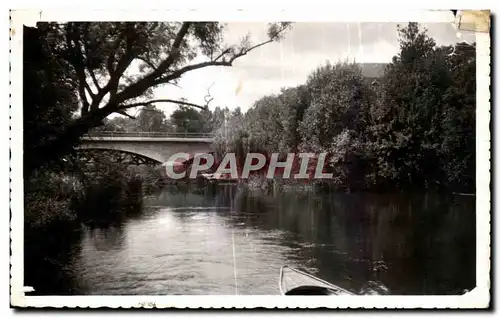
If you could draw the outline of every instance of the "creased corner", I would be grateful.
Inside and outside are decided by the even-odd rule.
[[[42,21],[43,14],[42,10],[10,10],[10,16],[11,32],[15,32],[15,28],[23,25],[31,27],[36,27],[38,22]]]
[[[455,24],[458,30],[485,33],[489,33],[490,27],[490,10],[459,10],[455,17]]]

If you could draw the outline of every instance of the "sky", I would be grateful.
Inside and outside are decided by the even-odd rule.
[[[308,76],[314,69],[328,61],[332,62],[349,60],[364,63],[388,63],[398,51],[397,23],[337,23],[303,22],[293,24],[292,29],[287,32],[283,40],[262,46],[235,61],[232,67],[209,67],[186,73],[181,79],[178,87],[169,85],[155,89],[155,98],[168,98],[177,99],[184,97],[190,102],[205,105],[204,98],[209,87],[213,101],[209,104],[212,110],[218,106],[233,109],[239,106],[243,111],[247,111],[255,101],[266,95],[277,93],[284,87],[290,87],[305,83]],[[267,40],[267,23],[250,22],[246,23],[228,22],[224,34],[224,42],[236,45],[246,34],[251,33],[252,44]],[[451,23],[420,24],[428,30],[428,34],[440,45],[448,45],[463,41],[472,42],[476,39],[472,33],[458,33]],[[168,115],[177,108],[175,104],[156,104]]]

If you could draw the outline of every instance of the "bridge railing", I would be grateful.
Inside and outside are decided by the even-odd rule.
[[[101,131],[99,132],[94,132],[86,134],[86,137],[156,137],[160,138],[162,137],[167,138],[165,137],[178,138],[213,138],[213,133],[200,133],[178,132],[131,132],[109,131]]]

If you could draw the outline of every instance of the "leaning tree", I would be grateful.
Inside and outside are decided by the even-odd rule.
[[[78,142],[79,138],[92,128],[101,125],[104,119],[113,113],[129,116],[128,109],[159,103],[171,103],[204,109],[209,105],[199,105],[183,100],[153,99],[153,89],[162,85],[176,85],[184,74],[201,68],[217,66],[232,66],[234,61],[261,46],[271,42],[280,40],[291,23],[270,23],[268,29],[268,40],[258,43],[251,43],[249,35],[244,36],[239,44],[231,45],[225,43],[223,37],[225,25],[215,22],[80,22],[82,23],[40,23],[37,27],[38,40],[47,58],[54,59],[59,69],[65,72],[57,77],[75,92],[78,101],[77,114],[56,129],[51,130],[50,134],[33,141],[25,148],[25,169],[27,173],[68,153]],[[54,105],[46,105],[42,107],[49,113]],[[51,100],[46,98],[37,100],[38,104]],[[74,103],[68,103],[67,107],[74,107]],[[25,112],[30,106],[24,105]],[[44,78],[42,82],[51,81]],[[30,75],[37,77],[39,73]]]

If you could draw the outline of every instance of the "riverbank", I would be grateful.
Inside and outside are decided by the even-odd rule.
[[[217,188],[220,183],[201,179],[191,180],[170,180],[164,177],[159,169],[147,166],[129,167],[102,162],[89,169],[82,169],[77,173],[59,172],[44,170],[38,172],[25,181],[25,231],[36,233],[43,229],[61,225],[77,228],[80,223],[100,225],[112,224],[118,222],[127,216],[141,211],[143,198],[147,195],[158,191],[167,186],[175,186],[181,191],[194,187],[208,190]],[[250,191],[271,194],[290,192],[319,193],[341,193],[370,192],[375,193],[414,192],[433,192],[447,194],[457,193],[462,195],[475,196],[473,193],[435,186],[410,188],[399,188],[395,185],[375,188],[368,186],[364,183],[347,184],[336,179],[328,180],[298,180],[278,178],[269,179],[262,175],[250,175],[249,179],[241,179],[233,182],[240,188]]]
[[[370,184],[361,182],[351,183],[341,182],[337,179],[300,180],[277,178],[269,179],[264,175],[252,175],[245,179],[240,179],[233,182],[235,184],[250,191],[257,191],[266,193],[289,192],[307,192],[330,193],[355,193],[359,192],[382,193],[406,192],[411,193],[418,193],[433,192],[445,194],[452,194],[473,196],[476,194],[469,189],[459,189],[438,184],[429,185],[425,184],[421,186],[408,187],[401,187],[396,184],[387,184],[384,186],[371,186]],[[218,181],[214,181],[206,184],[213,184],[217,185]]]
[[[38,232],[44,229],[62,225],[73,227],[78,227],[79,223],[110,223],[117,222],[127,215],[141,210],[143,197],[161,188],[163,184],[156,174],[154,169],[149,167],[128,167],[117,164],[100,164],[89,168],[64,171],[40,170],[25,180],[25,210],[24,214],[25,232]]]

